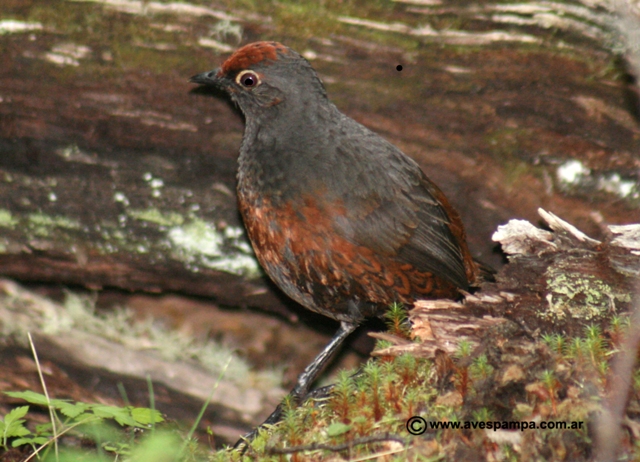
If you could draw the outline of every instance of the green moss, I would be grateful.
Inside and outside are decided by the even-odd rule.
[[[52,216],[42,213],[32,213],[27,216],[28,222],[28,226],[35,236],[48,237],[57,232],[62,231],[77,230],[81,229],[81,225],[79,221],[62,216]]]
[[[198,218],[191,218],[189,222],[181,226],[172,227],[167,233],[175,256],[192,266],[202,266],[227,272],[244,275],[248,277],[258,277],[261,273],[256,260],[249,248],[239,244],[238,233],[232,232],[227,227],[225,234],[221,233],[213,224]]]
[[[143,209],[145,210],[127,209],[126,214],[135,219],[148,222],[155,223],[161,226],[169,226],[182,225],[185,220],[183,216],[174,212],[163,213],[163,212],[156,208]]]
[[[26,339],[26,332],[42,332],[46,334],[62,336],[71,331],[82,332],[124,345],[133,350],[153,350],[169,362],[196,361],[203,369],[217,375],[224,369],[226,379],[247,386],[255,386],[264,390],[275,386],[281,379],[280,374],[270,370],[255,373],[250,371],[249,365],[228,348],[210,339],[203,340],[195,339],[182,332],[166,329],[163,325],[150,317],[142,321],[135,319],[134,311],[124,308],[106,312],[96,312],[94,297],[67,292],[63,303],[59,304],[38,296],[35,297],[19,287],[10,295],[0,295],[0,305],[5,309],[3,322],[0,326],[0,333],[6,337],[10,336],[21,340]],[[227,365],[230,356],[232,361]]]
[[[28,219],[31,224],[37,227],[47,227],[45,228],[54,227],[68,229],[81,229],[81,224],[76,220],[61,216],[51,216],[46,214],[40,213],[34,213],[29,215],[28,214]]]
[[[569,316],[575,319],[587,320],[595,320],[612,311],[615,307],[616,301],[623,302],[631,302],[630,293],[618,293],[609,285],[605,282],[592,275],[566,272],[566,269],[555,270],[551,267],[547,272],[547,285],[549,292],[546,296],[550,308],[540,315],[549,319],[564,319]]]
[[[223,243],[222,235],[217,231],[214,225],[203,220],[199,219],[195,219],[182,226],[177,226],[172,228],[169,232],[169,237],[175,248],[179,250],[184,255],[188,257],[202,256],[211,257],[218,257],[222,255],[221,247]]]
[[[374,1],[332,0],[320,2],[298,2],[290,0],[286,0],[279,2],[265,2],[256,4],[259,13],[272,18],[276,37],[288,36],[294,38],[326,37],[335,34],[346,33],[350,26],[340,23],[337,18],[341,16],[354,16],[371,19],[384,20],[394,9],[393,3],[386,1]]]
[[[131,68],[165,74],[174,72],[178,69],[188,69],[196,65],[192,53],[184,53],[185,43],[192,43],[197,41],[196,33],[202,28],[193,27],[194,31],[178,33],[157,27],[159,23],[178,20],[178,15],[142,14],[124,14],[94,2],[40,2],[30,8],[27,19],[42,23],[45,29],[55,30],[68,41],[88,45],[97,53],[93,44],[98,43],[100,47],[100,53],[110,55],[109,62],[92,59],[84,60],[81,68],[65,66],[60,68],[56,74],[62,79],[77,77],[78,72],[102,74],[111,72],[120,75],[123,68]],[[211,18],[202,19],[192,18],[193,23],[211,22]],[[157,51],[154,47],[163,48]]]
[[[142,240],[134,235],[130,236],[127,231],[114,223],[102,223],[100,231],[101,241],[97,245],[104,254],[122,251],[137,253],[155,253],[166,257],[168,248],[171,258],[184,263],[187,268],[195,272],[204,267],[252,278],[261,276],[262,274],[251,247],[247,242],[242,229],[228,226],[221,230],[213,223],[192,215],[185,216],[175,212],[163,212],[156,207],[145,209],[126,209],[126,215],[134,220],[152,228],[157,227],[157,231],[166,237],[155,240]],[[116,200],[126,203],[124,196],[119,196]]]
[[[10,211],[4,209],[0,209],[0,227],[10,228],[12,229],[18,224],[18,220],[13,217]]]
[[[178,68],[184,68],[189,65],[189,61],[184,58],[191,54],[179,51],[184,47],[175,44],[176,50],[161,50],[146,47],[163,42],[152,42],[146,45],[142,43],[123,43],[119,42],[113,45],[112,50],[114,54],[114,61],[125,67],[133,67],[138,70],[143,70],[150,71],[157,74],[165,74],[170,73]],[[170,46],[174,44],[170,43],[166,44]]]

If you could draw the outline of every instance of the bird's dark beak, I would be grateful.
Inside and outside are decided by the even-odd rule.
[[[198,84],[203,85],[220,87],[222,83],[220,78],[217,77],[218,71],[217,69],[212,71],[202,73],[192,76],[189,80],[189,82]]]

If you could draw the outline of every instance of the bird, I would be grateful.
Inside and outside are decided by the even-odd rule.
[[[427,177],[416,162],[391,143],[343,113],[330,101],[323,83],[309,62],[297,52],[279,42],[259,41],[240,47],[215,70],[198,74],[190,78],[191,83],[215,87],[227,93],[244,115],[245,127],[238,158],[237,187],[238,206],[256,256],[265,272],[284,293],[304,307],[338,321],[341,325],[331,341],[303,371],[289,395],[294,403],[302,403],[314,381],[345,340],[365,318],[382,316],[393,302],[409,305],[418,299],[458,298],[478,281],[479,269],[469,251],[461,218],[440,189]],[[273,424],[282,419],[282,403],[261,426]],[[237,446],[252,440],[255,430],[238,441]]]

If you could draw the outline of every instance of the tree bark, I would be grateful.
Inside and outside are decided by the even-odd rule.
[[[498,267],[503,263],[490,238],[496,226],[512,218],[535,220],[538,206],[552,211],[598,239],[608,223],[640,222],[637,174],[639,163],[638,97],[612,44],[619,40],[612,13],[600,7],[577,4],[422,3],[417,1],[355,11],[325,7],[315,12],[262,5],[252,12],[150,2],[90,3],[34,3],[30,9],[9,2],[6,12],[21,20],[20,27],[3,22],[0,43],[0,274],[22,280],[151,291],[175,291],[212,297],[221,303],[284,310],[284,298],[265,280],[253,256],[235,207],[235,159],[243,131],[242,117],[221,94],[192,90],[188,76],[217,66],[239,42],[277,37],[306,55],[325,81],[331,98],[345,112],[386,137],[416,159],[462,213],[474,255]]]

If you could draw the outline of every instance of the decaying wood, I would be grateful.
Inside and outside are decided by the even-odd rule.
[[[622,228],[614,226],[608,227],[603,241],[592,239],[570,224],[553,214],[540,209],[539,213],[554,233],[525,233],[523,245],[517,245],[512,238],[521,231],[521,224],[513,221],[498,229],[494,236],[496,242],[511,241],[506,247],[509,263],[498,275],[496,284],[483,287],[482,296],[468,301],[480,309],[490,309],[495,316],[499,313],[514,320],[531,332],[560,332],[577,335],[587,324],[597,324],[610,319],[614,314],[628,311],[640,266],[640,258],[634,249],[639,244],[636,238],[640,225],[630,225]]]
[[[209,419],[217,434],[231,442],[251,427],[253,423],[268,415],[284,393],[268,373],[253,373],[231,361],[241,361],[228,350],[213,351],[220,357],[208,359],[217,361],[205,368],[202,363],[188,357],[197,345],[187,339],[169,335],[163,344],[141,332],[125,333],[123,328],[91,315],[84,315],[79,307],[65,309],[58,303],[29,291],[12,281],[0,278],[0,329],[3,347],[24,345],[27,332],[31,332],[40,360],[52,361],[58,367],[75,371],[76,377],[80,371],[104,381],[106,377],[116,377],[134,384],[128,391],[135,395],[148,394],[146,382],[151,379],[156,387],[162,386],[178,395],[164,401],[158,394],[159,405],[170,413],[174,401],[180,402],[180,395],[193,398],[196,403],[203,403],[210,397]],[[171,342],[175,343],[174,348],[182,349],[177,358],[163,350]],[[198,411],[198,404],[187,418],[191,419]],[[87,387],[96,393],[97,383]],[[1,388],[7,390],[5,381]]]

